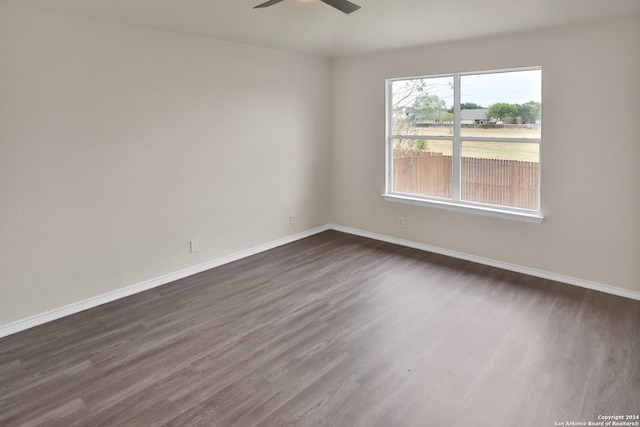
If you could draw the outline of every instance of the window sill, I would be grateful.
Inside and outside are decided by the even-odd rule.
[[[382,194],[381,196],[387,201],[416,205],[469,213],[494,217],[539,224],[543,221],[544,217],[537,213],[522,212],[506,210],[496,208],[481,206],[464,204],[458,204],[446,201],[422,199],[403,195],[391,194]]]

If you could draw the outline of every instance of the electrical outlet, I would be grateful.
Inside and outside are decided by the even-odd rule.
[[[399,218],[398,216],[398,227],[403,228],[405,225],[405,221],[404,217],[400,216]]]
[[[199,240],[197,239],[194,239],[190,240],[190,251],[191,253],[198,252],[199,248]]]
[[[296,215],[294,214],[290,214],[290,224],[292,225],[296,223]]]

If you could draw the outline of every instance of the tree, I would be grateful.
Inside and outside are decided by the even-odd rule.
[[[441,119],[440,117],[442,123],[448,124],[452,124],[454,120],[454,114],[451,112],[447,112],[443,114],[442,113]]]
[[[394,132],[396,128],[405,130],[420,123],[437,123],[441,122],[441,116],[447,112],[446,102],[436,93],[448,92],[452,92],[451,83],[432,83],[430,79],[412,79],[399,84],[393,88],[394,133],[402,133],[400,132]]]
[[[490,106],[487,114],[489,118],[494,118],[504,122],[507,121],[512,121],[519,116],[519,110],[518,105],[514,104],[504,103],[497,103]]]
[[[518,116],[522,118],[522,123],[534,123],[540,120],[541,110],[541,103],[534,101],[530,101],[526,103],[518,106]]]
[[[461,106],[461,110],[468,109],[483,109],[483,107],[478,104],[474,103],[462,103]]]
[[[448,111],[442,115],[441,118],[441,122],[444,124],[448,125],[450,134],[451,133],[453,133],[454,113],[452,112],[448,112]]]
[[[394,83],[392,106],[393,110],[392,133],[396,135],[407,135],[421,133],[414,128],[418,125],[430,123],[440,123],[447,110],[446,102],[436,93],[446,91],[452,91],[450,84],[434,83],[429,79],[413,79],[402,82]],[[408,138],[396,138],[393,143],[394,149],[402,150],[403,156],[408,153],[412,158],[419,155],[423,151],[428,150],[427,140]]]
[[[424,123],[437,123],[441,121],[441,116],[446,113],[446,103],[438,96],[434,94],[424,93],[416,98],[412,106],[408,111],[408,119],[411,124]]]

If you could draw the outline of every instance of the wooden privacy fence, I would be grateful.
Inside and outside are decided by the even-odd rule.
[[[469,201],[538,210],[539,163],[507,160],[462,157],[461,166],[462,181],[461,186],[461,199]],[[393,166],[394,174],[394,192],[400,192],[446,198],[452,198],[452,157],[439,153],[423,152],[415,156],[400,157],[397,151]]]

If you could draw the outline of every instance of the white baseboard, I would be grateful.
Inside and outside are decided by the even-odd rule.
[[[329,224],[320,227],[283,238],[207,262],[123,288],[91,298],[24,319],[0,326],[0,338],[70,315],[141,292],[164,285],[183,278],[269,250],[319,233],[330,229]]]
[[[455,251],[441,248],[403,239],[334,224],[330,224],[330,228],[337,231],[413,248],[448,256],[503,269],[572,285],[602,292],[635,300],[640,300],[640,292],[628,290],[573,277],[508,263]]]
[[[24,319],[0,326],[0,338],[73,314],[144,291],[235,261],[326,231],[331,229],[346,233],[435,253],[525,274],[611,294],[636,300],[640,300],[640,293],[572,277],[508,263],[450,250],[372,232],[334,224],[330,224],[280,239],[172,273],[152,279],[53,310]]]

